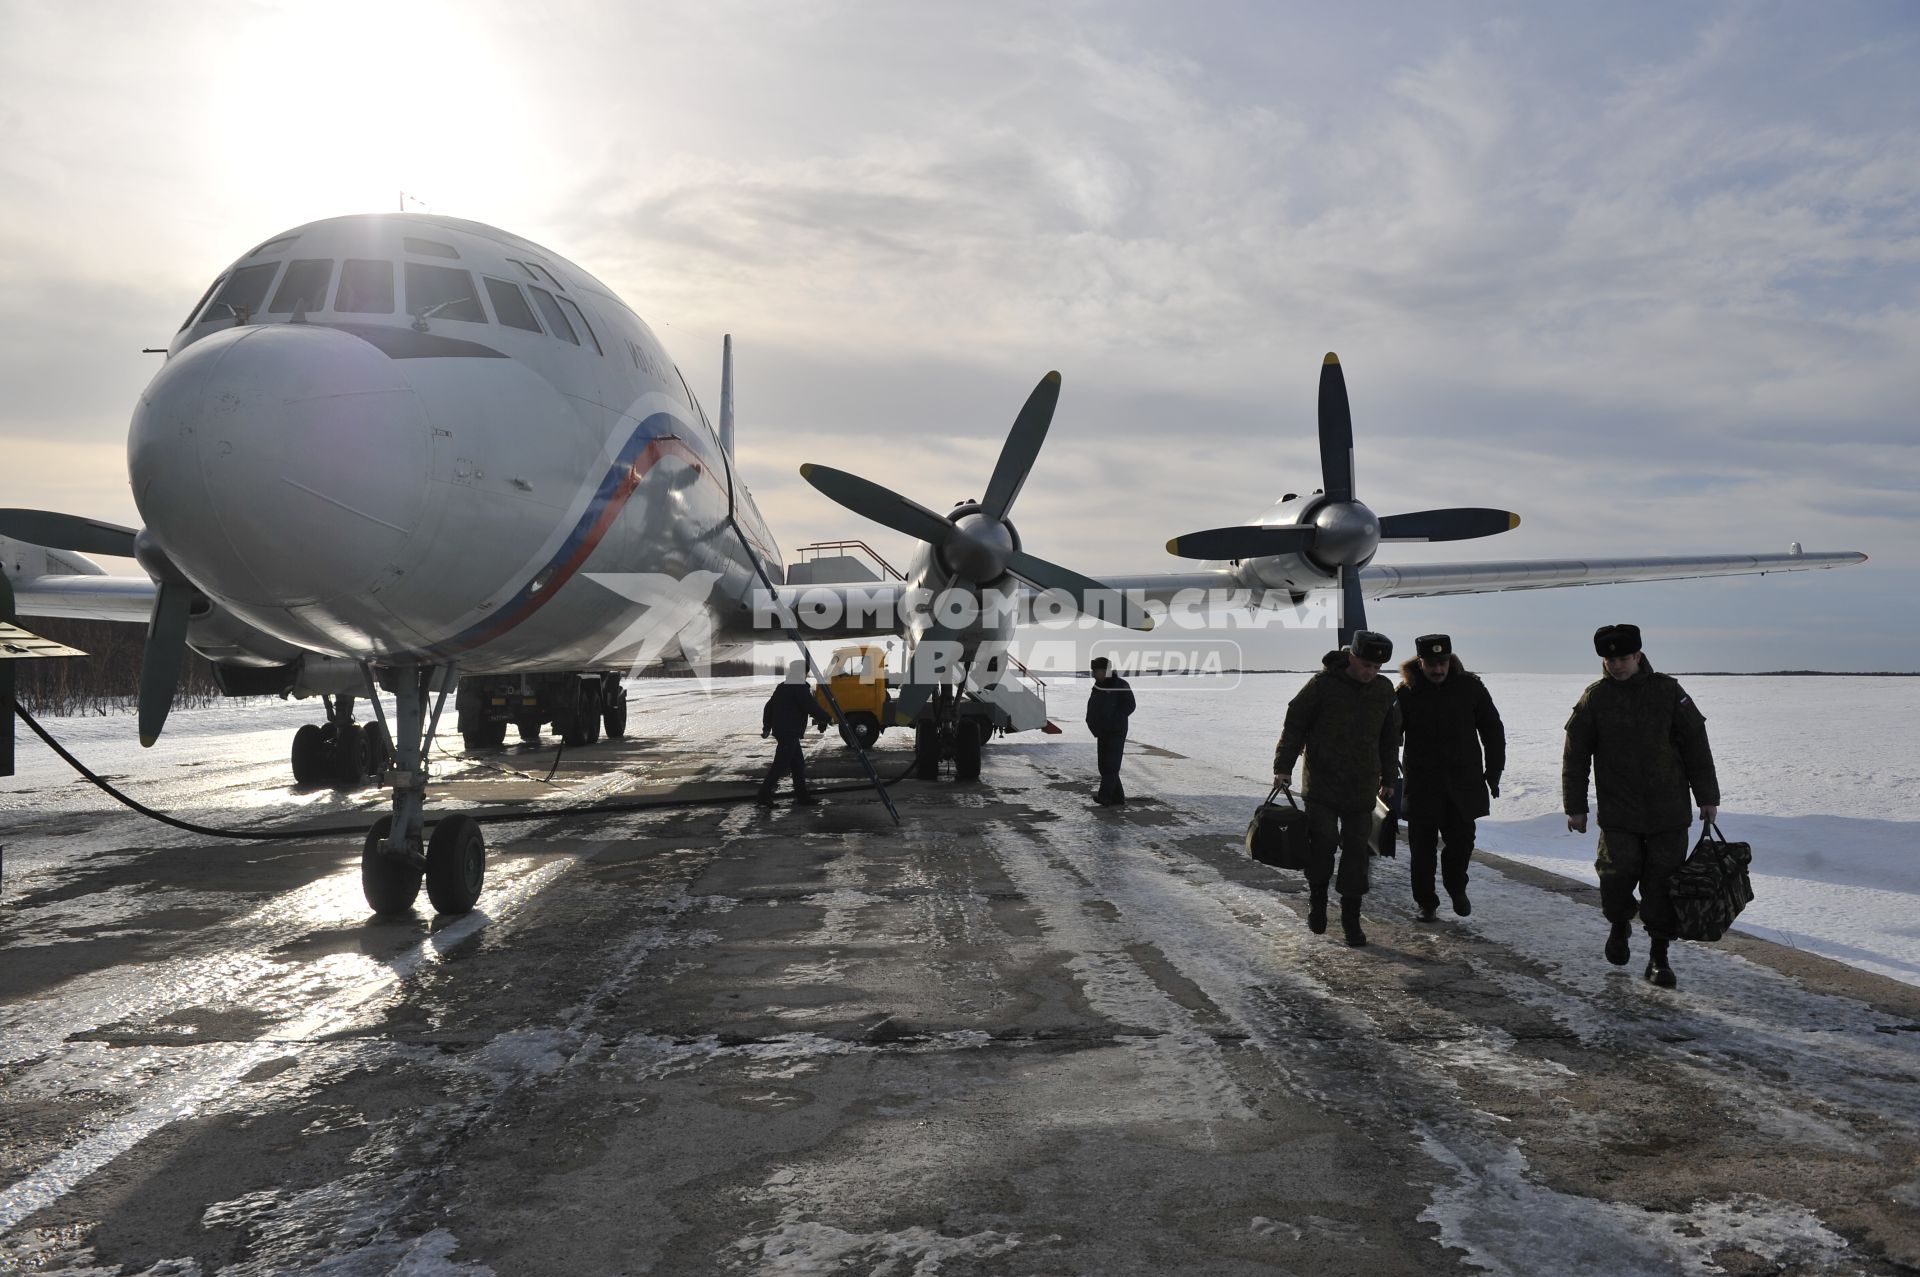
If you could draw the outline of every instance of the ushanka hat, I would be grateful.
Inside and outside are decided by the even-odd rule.
[[[1368,630],[1355,632],[1350,644],[1351,649],[1361,660],[1377,664],[1384,663],[1391,658],[1393,648],[1391,640],[1383,634]]]
[[[1597,654],[1604,658],[1621,657],[1642,651],[1642,636],[1638,626],[1626,623],[1619,623],[1600,627],[1594,634],[1594,643]]]
[[[1436,659],[1450,655],[1452,651],[1450,636],[1445,634],[1428,634],[1415,639],[1416,656],[1423,660]]]

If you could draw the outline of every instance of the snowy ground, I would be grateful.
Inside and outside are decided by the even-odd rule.
[[[1737,929],[1913,984],[1920,984],[1920,826],[1908,797],[1920,790],[1920,678],[1694,676],[1683,680],[1707,716],[1723,792],[1722,832],[1753,845],[1755,898]],[[58,720],[49,727],[85,760],[152,806],[205,801],[189,781],[161,781],[148,759],[193,766],[238,755],[264,756],[259,791],[221,797],[257,808],[251,815],[296,814],[314,820],[331,813],[385,808],[373,790],[343,799],[330,791],[294,792],[287,789],[282,758],[290,730],[315,716],[315,703],[259,700],[174,713],[160,754],[139,750],[127,714]],[[1586,682],[1578,677],[1488,674],[1486,679],[1507,724],[1510,765],[1492,815],[1479,825],[1479,844],[1491,852],[1592,883],[1594,836],[1568,833],[1560,812],[1559,767],[1563,723]],[[1132,738],[1208,764],[1224,804],[1251,807],[1269,784],[1272,749],[1286,704],[1306,675],[1300,673],[1135,679],[1141,705]],[[680,679],[630,682],[636,717],[663,730],[702,712],[705,696]],[[0,784],[0,818],[46,786],[73,783],[71,771],[21,728],[18,778]],[[538,755],[463,759],[449,713],[434,774],[443,780],[508,765],[542,775]],[[1085,683],[1058,677],[1050,683],[1053,717],[1078,731]],[[105,810],[113,800],[96,793],[80,801]],[[716,686],[735,690],[747,681],[728,679]]]
[[[0,1269],[150,1277],[401,1272],[438,1277],[528,1272],[1050,1274],[1662,1274],[1903,1272],[1920,1263],[1920,1003],[1905,924],[1915,887],[1889,797],[1916,768],[1893,723],[1913,708],[1910,680],[1689,680],[1716,733],[1732,833],[1759,845],[1761,898],[1747,920],[1794,914],[1797,943],[1909,981],[1905,986],[1747,941],[1681,948],[1675,993],[1602,963],[1592,892],[1533,871],[1478,871],[1471,918],[1413,919],[1403,860],[1377,862],[1365,950],[1307,932],[1300,882],[1249,863],[1237,844],[1297,674],[1222,684],[1144,680],[1125,811],[1092,807],[1093,749],[1077,718],[1085,683],[1052,682],[1064,734],[995,741],[980,785],[903,783],[898,829],[871,799],[842,795],[811,809],[730,807],[497,826],[482,908],[460,919],[371,920],[359,898],[357,838],[227,847],[121,813],[30,740],[0,798],[7,858],[0,937]],[[378,793],[294,792],[287,783],[286,743],[313,707],[270,703],[178,713],[160,749],[139,751],[126,718],[61,721],[59,735],[144,801],[213,824],[353,824],[384,804]],[[632,784],[734,782],[764,758],[755,687],[637,684],[632,737],[562,759],[557,804]],[[1516,744],[1491,850],[1584,879],[1592,840],[1563,834],[1557,813],[1557,732],[1580,681],[1492,678]],[[543,795],[550,747],[438,760],[439,806]],[[817,766],[850,770],[831,742],[813,741]],[[888,734],[881,765],[899,767],[906,742]],[[1770,758],[1774,735],[1795,741],[1795,762]]]
[[[1920,678],[1694,676],[1682,681],[1706,714],[1723,794],[1720,828],[1728,838],[1753,844],[1755,899],[1737,929],[1920,985],[1920,827],[1909,797],[1920,791]],[[1479,846],[1514,859],[1592,883],[1595,836],[1568,833],[1561,813],[1560,756],[1565,720],[1587,681],[1576,677],[1488,674],[1485,678],[1507,725],[1510,763],[1492,816],[1479,824]],[[1288,673],[1201,678],[1139,678],[1133,684],[1141,702],[1132,737],[1207,762],[1249,809],[1270,783],[1272,752],[1286,704],[1306,676]],[[1055,683],[1055,718],[1080,717],[1070,700],[1085,683]]]

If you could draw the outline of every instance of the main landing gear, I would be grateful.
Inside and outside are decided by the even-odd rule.
[[[290,760],[296,785],[303,788],[322,787],[357,788],[383,775],[393,757],[392,742],[384,725],[378,721],[362,726],[353,721],[354,696],[348,694],[321,697],[327,717],[323,724],[306,724],[297,730],[293,739]]]
[[[387,778],[392,787],[392,813],[378,820],[365,837],[361,866],[363,892],[370,907],[379,915],[403,913],[413,908],[423,882],[435,911],[445,915],[471,912],[482,890],[485,871],[485,841],[481,826],[472,816],[455,813],[437,821],[429,840],[425,833],[424,811],[427,771],[423,754],[457,674],[452,668],[408,665],[387,670],[387,685],[395,694],[394,740],[398,748],[394,766]]]
[[[960,700],[950,686],[939,689],[915,724],[915,752],[914,775],[918,780],[938,780],[942,761],[951,759],[954,766],[954,778],[959,781],[975,781],[980,777],[983,746],[993,730],[991,722],[978,714],[960,712]]]

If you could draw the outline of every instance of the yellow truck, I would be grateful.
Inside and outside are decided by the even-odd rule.
[[[892,705],[888,694],[887,671],[888,648],[875,644],[861,644],[836,649],[832,655],[824,675],[846,720],[845,733],[857,741],[861,750],[871,748],[885,726],[892,724]],[[825,687],[815,687],[815,699],[830,718],[835,715]]]

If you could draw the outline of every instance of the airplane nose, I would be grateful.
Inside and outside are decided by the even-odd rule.
[[[149,532],[183,573],[207,592],[238,604],[266,607],[300,606],[363,593],[392,571],[403,545],[416,532],[427,501],[432,425],[404,376],[385,353],[352,334],[308,323],[243,326],[200,340],[170,359],[142,394],[129,434],[129,470],[134,497]]]

